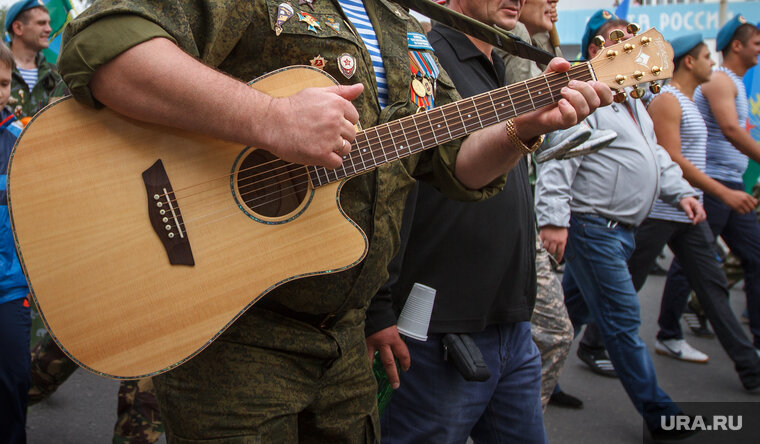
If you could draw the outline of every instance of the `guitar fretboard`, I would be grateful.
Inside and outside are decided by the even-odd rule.
[[[595,79],[590,63],[586,62],[575,66],[565,73],[550,73],[481,94],[358,132],[350,153],[344,158],[342,166],[333,170],[317,166],[309,166],[308,169],[312,184],[317,187],[370,171],[378,166],[465,136],[478,130],[557,102],[562,98],[560,90],[572,80],[587,81]]]

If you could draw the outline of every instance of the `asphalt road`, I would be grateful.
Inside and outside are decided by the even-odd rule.
[[[574,345],[562,374],[561,383],[564,390],[583,399],[586,405],[580,411],[550,406],[545,415],[546,430],[552,443],[598,443],[641,444],[643,437],[642,420],[630,402],[618,380],[595,375],[576,357]],[[33,444],[71,444],[110,443],[116,415],[118,382],[110,380],[79,370],[49,399],[30,408],[28,420],[28,443]],[[677,402],[704,401],[739,401],[760,402],[760,395],[744,392],[731,363],[715,339],[704,339],[693,336],[684,323],[684,329],[687,341],[711,357],[709,364],[697,364],[682,362],[653,353],[656,330],[656,321],[664,278],[657,276],[651,276],[640,294],[643,322],[640,334],[652,354],[661,387]],[[732,290],[732,303],[737,315],[744,309],[744,296],[740,289]]]

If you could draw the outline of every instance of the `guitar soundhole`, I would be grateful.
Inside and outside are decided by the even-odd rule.
[[[239,197],[252,212],[267,217],[280,217],[290,214],[299,207],[306,197],[309,185],[308,172],[305,166],[283,161],[266,151],[261,149],[251,151],[240,164],[237,174],[237,189]]]

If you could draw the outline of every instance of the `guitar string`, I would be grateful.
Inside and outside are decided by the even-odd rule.
[[[293,191],[288,193],[283,194],[281,189],[278,189],[266,195],[257,197],[257,199],[261,199],[265,197],[271,196],[273,194],[278,194],[279,198],[283,198],[293,196],[299,193],[298,191],[291,187]],[[253,206],[248,206],[251,208],[259,208],[264,205],[271,203],[273,201],[265,201],[264,203]],[[222,218],[230,217],[238,213],[236,211],[229,215]],[[212,214],[207,214],[206,216],[200,217],[204,218]],[[201,218],[195,218],[193,221],[200,219]],[[299,168],[306,168],[304,165]],[[183,221],[182,225],[185,225]],[[219,211],[224,211],[223,209]],[[457,138],[458,136],[453,137]]]
[[[512,99],[515,107],[522,107],[523,104],[527,104],[526,97],[529,99],[532,94],[528,86],[528,83],[542,83],[541,81],[544,80],[544,83],[551,82],[562,84],[571,72],[575,69],[579,71],[585,71],[585,69],[577,69],[580,68],[587,68],[582,65],[576,65],[568,72],[566,76],[562,76],[566,73],[552,73],[517,83],[509,85],[508,88],[513,88],[521,83],[525,83],[526,91],[515,95]],[[219,180],[227,180],[236,173],[231,174],[210,179],[206,181],[188,186],[181,189],[175,190],[175,194],[207,183]],[[506,95],[509,99],[509,92],[504,89],[506,88],[502,88],[469,98],[471,99],[484,98],[491,93],[495,94]],[[238,174],[256,168],[271,164],[278,161],[283,162],[281,159],[272,159],[270,161],[260,164],[245,169],[239,170]],[[286,163],[281,166],[261,173],[260,175],[267,175],[281,168],[288,168],[294,163]],[[382,144],[383,140],[373,139],[369,135],[367,142],[371,145],[379,143]],[[373,157],[374,161],[376,151],[384,151],[382,146],[369,152]],[[420,140],[424,137],[426,137],[434,133],[431,131],[420,135]],[[353,161],[352,160],[351,156],[356,154],[351,153],[343,158],[345,160]],[[439,123],[447,119],[443,118],[435,121],[431,120],[431,124]],[[377,127],[373,127],[360,133],[361,134],[365,134]],[[475,109],[475,105],[467,105],[472,107],[467,110]],[[463,102],[472,102],[472,100],[465,99]],[[187,197],[195,195],[194,193],[183,197]],[[554,79],[549,77],[554,74]],[[363,165],[364,162],[359,159],[356,159],[361,161]],[[359,156],[363,157],[360,152]],[[460,114],[463,113],[460,109]],[[414,116],[406,116],[408,117],[413,117]],[[493,102],[493,97],[491,97],[491,98]],[[389,139],[385,139],[386,142]],[[165,197],[162,194],[161,197]],[[254,176],[249,176],[250,178]]]
[[[264,198],[269,197],[274,194],[278,194],[280,199],[281,198],[292,196],[298,194],[298,191],[296,190],[290,193],[283,194],[281,189],[277,189],[277,190],[256,198],[260,200]],[[266,201],[251,207],[252,208],[260,208],[261,206],[266,205],[274,201]],[[463,125],[465,132],[451,137],[455,139],[462,136],[466,134],[466,129]],[[306,175],[308,175],[308,171],[304,174],[299,175],[293,176],[288,180],[292,181],[292,179]],[[386,141],[392,139],[392,135],[390,138],[385,138]],[[492,116],[498,120],[498,115]],[[483,126],[487,126],[491,123],[489,120],[488,123]],[[304,166],[299,166],[299,168],[307,168]],[[277,184],[271,184],[267,186],[274,186]],[[427,136],[431,133],[426,133]],[[237,213],[236,211],[234,214],[230,215],[231,216]],[[181,197],[185,198],[186,196]],[[184,225],[184,222],[181,224]]]
[[[256,168],[260,168],[266,165],[269,165],[275,162],[283,162],[283,165],[277,167],[263,172],[257,176],[266,175],[268,176],[264,179],[271,179],[271,173],[280,169],[289,169],[294,164],[285,162],[280,159],[272,159],[270,161],[247,168],[239,170],[238,174],[242,172],[245,172]],[[515,95],[517,102],[514,106],[518,106],[522,108],[523,104],[528,104],[524,99],[526,95],[528,96],[533,95],[528,88],[527,81],[526,82],[526,86],[526,93],[522,93]],[[382,145],[383,141],[393,140],[393,134],[389,132],[388,136],[390,137],[382,138],[367,136],[367,142],[371,145],[379,143]],[[225,180],[230,178],[234,173],[233,174],[224,176],[217,178],[210,179],[204,182],[180,189],[175,191],[175,195],[179,192],[187,190],[190,188],[194,187],[210,182],[222,179]],[[557,80],[561,81],[560,84],[564,83],[565,79],[560,77],[567,77],[565,76],[557,76],[561,78],[558,78],[549,80],[543,78],[549,76],[542,76],[542,77],[531,79],[532,83],[541,83],[541,79],[545,81],[542,83],[559,83],[555,81]],[[343,157],[343,159],[347,161],[351,161],[354,168],[354,173],[360,172],[356,169],[356,165],[351,157],[353,153]],[[464,111],[460,110],[460,114],[466,112],[476,109],[476,105],[474,103],[466,105],[468,106]],[[420,141],[427,137],[431,134],[433,134],[434,129],[433,131],[420,133]],[[385,151],[383,147],[381,146],[377,149],[369,151],[372,155],[374,161],[374,155],[376,151]],[[445,117],[444,119],[430,120],[431,124],[437,123],[441,121],[445,121]],[[260,182],[253,182],[248,184],[243,188],[248,188]],[[250,175],[245,179],[251,179],[258,175]],[[285,171],[276,175],[287,174],[289,170]],[[396,123],[396,126],[398,126],[398,120],[390,123]],[[508,99],[508,91],[503,91],[504,94],[507,94]],[[491,94],[491,102],[493,102],[493,94]],[[188,197],[194,194],[183,196],[184,197]],[[366,134],[368,130],[361,133]],[[518,84],[514,84],[509,87],[517,85]],[[498,92],[503,92],[499,90],[495,90]],[[345,173],[345,164],[343,167]],[[482,99],[486,97],[478,97]],[[362,164],[365,163],[361,160]],[[360,139],[358,142],[362,142]],[[327,172],[322,174],[328,174]],[[374,131],[377,133],[379,131]]]

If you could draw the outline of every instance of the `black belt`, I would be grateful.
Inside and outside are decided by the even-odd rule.
[[[281,315],[313,326],[320,329],[331,329],[345,314],[345,312],[330,313],[322,314],[314,314],[294,311],[283,305],[275,301],[270,300],[265,297],[256,303],[254,308],[259,307],[264,309]]]
[[[599,218],[603,219],[607,222],[606,224],[607,228],[613,229],[619,227],[631,230],[635,229],[637,225],[625,223],[594,213],[575,213],[582,216],[590,216]]]

